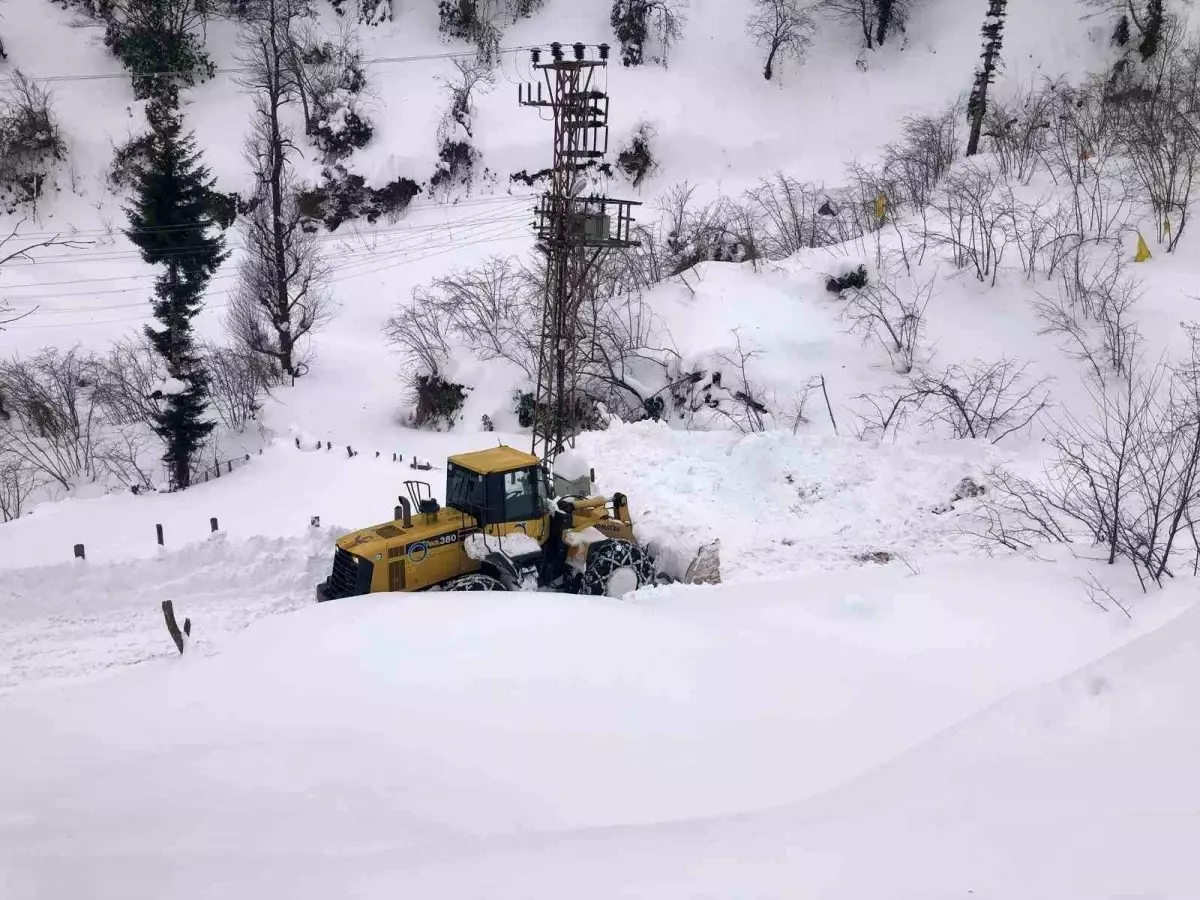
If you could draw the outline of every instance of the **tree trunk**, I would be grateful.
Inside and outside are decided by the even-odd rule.
[[[271,49],[271,88],[269,92],[269,118],[271,154],[271,166],[269,174],[269,189],[271,209],[272,255],[275,294],[272,320],[276,329],[282,367],[288,375],[294,375],[291,340],[289,331],[290,317],[286,247],[286,228],[284,220],[284,191],[283,176],[286,150],[279,115],[283,90],[283,62],[277,29],[277,20],[272,7],[272,19],[270,31]]]
[[[773,62],[777,52],[777,45],[773,44],[770,51],[764,67],[764,78],[769,81],[772,79],[773,73]]]
[[[995,67],[996,46],[994,41],[989,41],[985,49],[983,66],[977,78],[973,103],[970,133],[966,153],[968,157],[978,154],[982,133],[982,129],[987,107],[987,102],[990,83]]]
[[[878,20],[877,23],[876,42],[880,47],[884,44],[891,26],[894,14],[894,0],[875,0],[876,4]]]

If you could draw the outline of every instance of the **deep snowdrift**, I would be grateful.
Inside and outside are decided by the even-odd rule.
[[[1190,773],[1199,745],[1193,691],[1200,623],[1196,610],[1076,675],[1005,701],[963,727],[961,721],[1010,694],[1059,677],[1168,617],[1161,605],[1129,624],[1069,599],[1062,568],[1011,562],[942,567],[937,575],[905,577],[885,568],[740,588],[658,591],[635,603],[544,595],[381,595],[321,606],[261,622],[212,657],[186,655],[65,692],[27,691],[0,697],[0,877],[6,896],[226,897],[605,897],[620,896],[1005,897],[1188,896],[1200,883],[1191,852],[1200,792]]]

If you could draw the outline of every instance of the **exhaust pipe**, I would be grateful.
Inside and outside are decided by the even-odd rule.
[[[410,501],[401,495],[398,499],[400,505],[396,506],[394,510],[394,520],[401,520],[404,528],[412,528],[411,507]]]

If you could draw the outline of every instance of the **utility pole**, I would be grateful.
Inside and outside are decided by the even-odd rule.
[[[532,452],[551,466],[558,453],[572,445],[580,429],[579,350],[590,338],[579,315],[582,304],[593,294],[598,263],[609,250],[638,246],[632,235],[632,201],[582,195],[585,183],[582,172],[604,157],[608,148],[608,95],[596,85],[596,73],[608,66],[609,45],[596,46],[593,58],[589,58],[589,48],[581,42],[571,45],[572,59],[565,58],[561,43],[550,44],[550,62],[543,62],[541,49],[532,50],[533,69],[542,73],[545,82],[519,86],[519,104],[551,111],[555,129],[550,189],[539,199],[534,228],[539,248],[547,257],[537,384],[534,396]]]

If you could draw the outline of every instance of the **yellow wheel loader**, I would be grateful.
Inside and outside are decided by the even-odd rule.
[[[330,576],[316,588],[318,602],[374,592],[436,590],[533,590],[546,587],[583,594],[619,596],[657,580],[654,562],[634,538],[626,497],[618,492],[610,498],[590,496],[590,476],[571,483],[557,479],[552,493],[549,473],[536,456],[505,446],[449,457],[444,507],[432,498],[428,482],[405,481],[409,497],[399,497],[393,520],[339,538]]]

